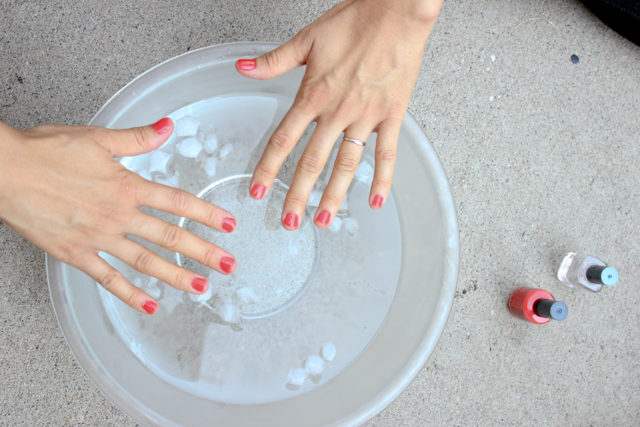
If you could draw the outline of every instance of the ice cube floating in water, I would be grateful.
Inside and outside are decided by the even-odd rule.
[[[304,362],[304,368],[295,367],[290,370],[288,376],[288,386],[301,387],[309,377],[320,377],[325,369],[326,362],[330,362],[334,360],[336,353],[336,346],[331,342],[327,342],[321,346],[320,355],[314,354],[307,357]]]

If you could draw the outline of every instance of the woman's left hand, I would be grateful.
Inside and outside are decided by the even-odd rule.
[[[271,137],[265,150],[256,167],[250,186],[250,194],[260,200],[270,188],[281,166],[310,123],[316,121],[317,126],[300,159],[283,207],[282,224],[291,231],[298,228],[310,194],[329,157],[334,144],[341,134],[365,142],[372,131],[377,132],[375,155],[375,171],[368,202],[374,210],[382,207],[390,191],[399,132],[420,66],[425,43],[441,7],[441,0],[347,0],[337,5],[320,18],[302,30],[284,45],[255,59],[242,59],[236,62],[237,71],[248,77],[258,79],[271,79],[301,65],[308,66],[293,105]],[[343,141],[338,153],[332,174],[316,213],[314,222],[320,228],[328,227],[335,216],[359,164],[363,147],[355,142]]]

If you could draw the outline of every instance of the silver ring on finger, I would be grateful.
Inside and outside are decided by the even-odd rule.
[[[345,136],[343,139],[343,143],[345,141],[351,142],[362,147],[365,147],[367,143],[358,139]]]

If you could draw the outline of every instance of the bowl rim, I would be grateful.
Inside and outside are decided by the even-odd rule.
[[[370,401],[366,407],[356,408],[347,419],[336,420],[336,424],[345,425],[362,424],[379,413],[402,393],[405,388],[413,381],[432,353],[446,325],[453,303],[459,268],[459,232],[453,196],[441,162],[425,133],[408,110],[403,125],[412,133],[419,136],[421,144],[416,144],[428,160],[436,180],[434,184],[441,207],[446,239],[443,272],[444,279],[440,290],[441,298],[427,332],[416,346],[417,350],[400,371],[397,376]],[[73,311],[62,310],[57,307],[64,307],[61,301],[69,298],[52,283],[57,272],[65,276],[63,263],[45,253],[45,263],[49,293],[57,321],[65,341],[83,370],[105,397],[131,417],[139,422],[169,425],[177,424],[155,413],[141,414],[137,407],[138,400],[125,390],[112,387],[109,373],[103,369],[98,360],[77,330],[67,326],[78,323]],[[90,121],[88,125],[96,125],[100,117],[124,96],[130,98],[134,96],[141,97],[145,93],[134,93],[131,97],[126,94],[143,81],[163,72],[164,68],[191,56],[212,53],[216,62],[239,57],[234,52],[228,52],[230,48],[250,49],[269,51],[282,44],[274,42],[259,42],[240,41],[236,42],[212,45],[185,52],[161,62],[137,76],[107,100]]]

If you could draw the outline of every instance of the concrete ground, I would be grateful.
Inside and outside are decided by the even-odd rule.
[[[575,0],[541,1],[446,1],[427,48],[409,109],[432,141],[450,179],[460,224],[461,258],[457,292],[450,318],[436,349],[420,374],[395,402],[368,423],[372,425],[640,425],[640,140],[640,48],[617,35]],[[46,122],[84,124],[119,88],[153,65],[188,50],[208,45],[243,40],[284,41],[330,7],[334,1],[157,1],[63,2],[0,0],[0,120],[22,129]],[[0,425],[134,425],[134,421],[105,399],[77,364],[59,330],[48,295],[43,253],[0,223]],[[566,288],[553,277],[563,254],[569,250],[597,254],[620,269],[620,284],[598,294]],[[515,318],[507,311],[506,302],[511,290],[524,285],[546,288],[571,308],[567,320],[538,327]]]

